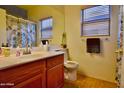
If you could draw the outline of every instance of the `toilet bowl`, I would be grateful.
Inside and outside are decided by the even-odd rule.
[[[64,67],[69,70],[74,70],[78,68],[78,63],[73,61],[68,61],[64,63]]]
[[[77,80],[77,71],[79,64],[75,61],[70,61],[66,60],[70,58],[69,57],[68,49],[61,49],[60,51],[64,52],[64,78],[68,80],[74,81]]]
[[[65,79],[73,81],[77,80],[77,73],[78,63],[74,61],[68,61],[64,63],[64,73]]]

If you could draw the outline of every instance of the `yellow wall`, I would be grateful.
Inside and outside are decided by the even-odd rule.
[[[7,38],[6,37],[6,11],[2,9],[0,9],[0,47],[2,43],[6,43]]]
[[[79,63],[79,72],[88,76],[104,80],[112,82],[115,82],[115,77],[116,61],[116,57],[114,52],[116,49],[117,45],[117,41],[118,19],[117,17],[118,13],[118,6],[114,6],[112,7],[111,26],[110,33],[112,34],[109,36],[104,36],[100,37],[102,42],[102,53],[100,54],[95,54],[91,55],[87,53],[86,52],[86,39],[89,37],[80,37],[80,31],[81,26],[80,21],[80,10],[89,6],[78,6],[74,5],[76,6],[66,6],[64,7],[65,11],[63,13],[63,9],[57,9],[56,7],[48,6],[40,6],[34,7],[28,11],[29,19],[36,21],[38,21],[42,18],[48,17],[49,16],[53,16],[54,21],[53,34],[53,38],[52,43],[57,44],[61,44],[61,36],[63,31],[65,30],[67,34],[67,43],[69,50],[71,58]],[[40,41],[40,33],[38,33],[38,44]]]
[[[40,19],[45,18],[51,16],[53,17],[53,33],[52,44],[59,44],[60,46],[61,42],[61,38],[63,37],[61,37],[64,30],[64,9],[53,6],[45,6],[41,5],[43,6],[35,6],[31,9],[29,9],[28,14],[30,20],[37,21],[37,23]],[[40,30],[37,31],[39,32],[37,36],[39,37],[37,37],[38,39],[38,45],[40,42],[40,37],[41,39],[40,33],[41,35]]]
[[[68,46],[71,58],[79,63],[79,72],[88,76],[104,80],[112,82],[115,82],[115,75],[116,61],[116,57],[114,52],[116,49],[117,45],[117,41],[118,21],[117,14],[118,16],[118,6],[113,6],[112,8],[111,25],[110,31],[111,35],[109,36],[102,36],[98,38],[101,38],[102,48],[102,53],[100,54],[94,54],[92,55],[87,53],[86,50],[86,39],[89,37],[80,37],[80,31],[81,26],[80,21],[80,12],[82,8],[85,8],[81,6],[65,6],[65,30],[67,33],[67,46]],[[106,40],[107,39],[109,40]]]

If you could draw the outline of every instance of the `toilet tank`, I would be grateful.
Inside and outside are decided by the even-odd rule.
[[[64,52],[64,62],[67,62],[68,56],[68,49],[66,48],[62,48],[61,46],[57,45],[50,45],[49,48],[50,51],[57,51],[55,52],[60,51]]]

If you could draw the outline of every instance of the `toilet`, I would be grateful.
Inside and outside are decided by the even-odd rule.
[[[68,53],[67,49],[62,49],[61,51],[65,52],[64,53],[64,75],[65,79],[73,81],[77,80],[77,71],[79,64],[75,61],[71,61],[67,60],[69,56],[68,57]]]
[[[65,79],[73,81],[77,80],[77,73],[78,63],[74,61],[68,61],[64,63],[64,73]]]

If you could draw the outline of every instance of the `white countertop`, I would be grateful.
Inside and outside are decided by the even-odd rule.
[[[50,52],[33,52],[32,54],[24,55],[17,57],[16,58],[15,54],[8,57],[4,57],[0,56],[0,70],[15,66],[27,63],[32,62],[36,60],[43,59],[55,56],[59,55],[64,54],[64,52],[58,51],[59,52],[52,51]]]

